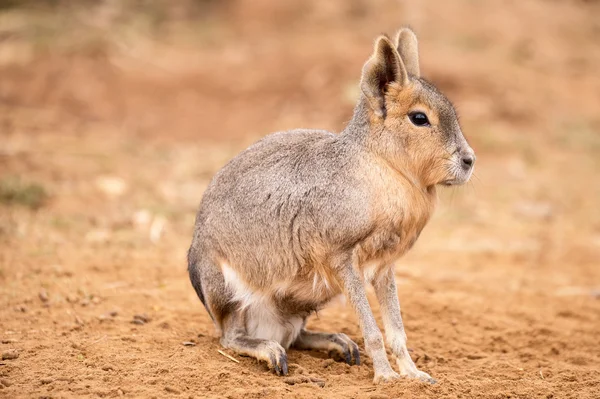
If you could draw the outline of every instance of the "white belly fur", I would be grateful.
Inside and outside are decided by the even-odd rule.
[[[271,298],[260,293],[255,292],[242,281],[234,270],[224,262],[221,267],[224,276],[225,282],[233,292],[234,296],[233,300],[240,303],[239,311],[245,312],[246,331],[249,337],[268,340],[274,340],[281,344],[284,348],[288,348],[297,338],[303,325],[303,318],[296,316],[289,316],[283,315],[276,309]]]

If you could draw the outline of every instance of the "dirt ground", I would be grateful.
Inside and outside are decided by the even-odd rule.
[[[254,398],[600,398],[600,74],[600,3],[593,1],[420,1],[311,1],[294,3],[261,1],[189,2],[135,2],[139,12],[119,1],[105,1],[81,8],[20,7],[0,9],[0,380],[0,398],[131,397]],[[401,24],[410,24],[420,36],[422,72],[456,103],[465,134],[478,155],[475,177],[467,186],[440,190],[440,206],[413,250],[395,266],[411,355],[419,367],[439,380],[436,386],[405,380],[375,387],[371,363],[366,358],[356,317],[341,299],[310,320],[312,329],[346,333],[361,346],[362,366],[331,362],[324,353],[289,350],[291,380],[274,376],[263,364],[225,350],[235,361],[222,355],[214,327],[188,281],[185,259],[198,203],[212,175],[235,154],[266,133],[297,127],[341,129],[352,113],[361,66],[371,52],[373,39],[381,32],[393,33]],[[324,387],[300,380],[303,374],[325,380]]]

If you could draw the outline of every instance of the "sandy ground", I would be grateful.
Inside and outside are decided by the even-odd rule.
[[[164,37],[137,36],[119,26],[92,50],[73,40],[81,26],[67,26],[74,32],[68,41],[59,35],[53,45],[33,43],[20,13],[11,10],[0,14],[3,40],[0,67],[0,397],[55,397],[345,398],[600,398],[600,165],[600,57],[598,3],[578,1],[475,2],[468,0],[444,3],[428,1],[415,8],[409,2],[307,2],[305,6],[277,6],[266,1],[231,2],[198,25],[194,40],[182,40],[192,34],[166,25]],[[356,317],[343,300],[337,300],[308,323],[312,329],[346,333],[360,345],[364,363],[355,367],[330,361],[325,353],[289,350],[290,379],[275,377],[259,362],[227,351],[237,362],[222,355],[214,327],[188,281],[185,257],[199,200],[212,175],[241,149],[268,132],[297,127],[320,127],[339,131],[351,115],[360,69],[378,32],[393,32],[401,23],[410,23],[421,36],[422,72],[441,87],[458,106],[464,131],[478,155],[475,179],[465,187],[441,190],[439,209],[411,253],[396,264],[398,287],[412,356],[419,367],[440,381],[435,385],[405,380],[374,386],[372,367],[364,352]],[[108,6],[94,29],[105,29],[119,12]],[[6,196],[7,186],[30,196]],[[306,375],[325,381],[323,386],[302,380]],[[45,199],[29,183],[49,194]]]

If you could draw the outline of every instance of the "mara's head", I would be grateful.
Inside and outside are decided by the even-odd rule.
[[[399,31],[394,41],[385,36],[381,36],[376,40],[374,53],[364,66],[361,81],[361,90],[368,103],[370,134],[370,145],[396,167],[401,168],[426,186],[463,184],[468,181],[473,171],[475,156],[463,135],[454,107],[448,99],[430,83],[420,77],[417,38],[412,30],[405,28]]]

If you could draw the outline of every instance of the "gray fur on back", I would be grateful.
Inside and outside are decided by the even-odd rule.
[[[368,230],[368,201],[364,186],[357,181],[356,162],[363,150],[345,135],[338,135],[327,131],[298,129],[269,135],[239,154],[216,174],[204,195],[197,217],[193,248],[201,244],[212,256],[243,267],[244,271],[253,276],[251,282],[265,288],[275,280],[288,279],[307,273],[306,268],[323,261],[320,249],[336,252],[351,248],[356,240]]]

